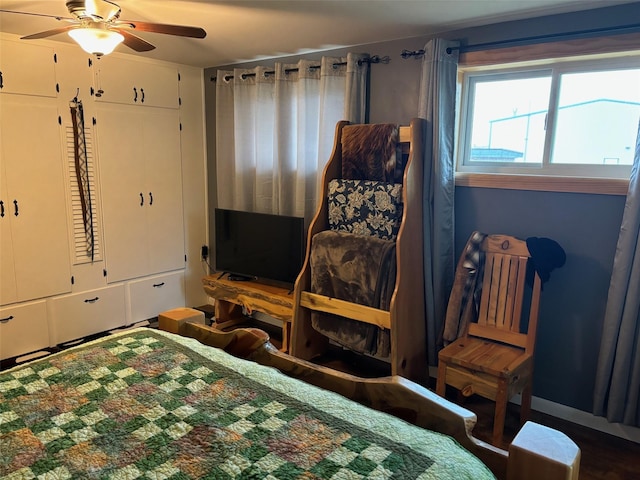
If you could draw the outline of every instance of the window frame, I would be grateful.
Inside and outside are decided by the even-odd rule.
[[[561,78],[564,74],[596,72],[600,71],[640,69],[640,54],[632,54],[624,57],[602,58],[602,55],[577,57],[569,59],[552,59],[524,64],[505,63],[483,67],[474,66],[470,67],[460,66],[458,70],[461,93],[458,123],[459,135],[456,151],[456,174],[484,174],[538,176],[580,178],[619,179],[628,180],[631,169],[631,165],[554,164],[550,163],[551,153],[554,146]],[[542,163],[533,164],[498,162],[475,162],[471,165],[467,163],[470,153],[475,86],[489,77],[498,81],[502,78],[508,79],[531,78],[550,75],[551,80]]]
[[[502,65],[536,65],[542,63],[547,63],[551,60],[562,61],[574,58],[621,58],[640,54],[640,32],[634,32],[600,36],[559,39],[544,42],[482,50],[478,49],[462,50],[459,57],[459,66],[466,68],[486,68],[490,66],[496,68]],[[528,175],[517,175],[455,172],[455,185],[461,187],[504,189],[614,195],[627,195],[629,179],[613,179]]]

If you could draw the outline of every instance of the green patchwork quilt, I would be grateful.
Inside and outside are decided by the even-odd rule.
[[[386,414],[369,409],[340,396],[291,379],[270,368],[234,358],[224,352],[178,336],[150,329],[141,328],[100,339],[0,373],[0,477],[4,479],[250,479],[254,480],[369,479],[475,479],[493,478],[487,467],[448,437],[421,429]]]

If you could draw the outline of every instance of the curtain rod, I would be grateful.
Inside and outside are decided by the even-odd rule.
[[[375,55],[370,57],[358,60],[357,64],[360,66],[364,63],[370,64],[385,63],[389,63],[389,56],[382,57]],[[243,80],[250,77],[255,77],[257,73],[245,73],[240,76]],[[287,74],[300,71],[298,67],[294,68],[285,69],[285,74]],[[332,64],[332,67],[345,66],[348,62],[337,62]],[[321,68],[321,65],[311,65],[307,68],[314,70]],[[275,71],[265,71],[264,74],[265,76],[272,75],[276,73]],[[223,80],[227,81],[235,77],[232,75],[226,75]],[[213,82],[217,81],[217,76],[211,76],[210,79]]]
[[[513,39],[509,39],[483,43],[450,47],[445,50],[449,54],[455,50],[463,53],[487,49],[518,45],[521,44],[544,43],[564,39],[576,39],[600,36],[599,34],[607,33],[616,35],[627,33],[632,33],[640,31],[640,24],[636,24],[624,25],[616,27],[607,27],[577,31],[569,32],[525,37]],[[425,52],[424,49],[415,51],[403,50],[401,56],[403,59],[422,56]]]

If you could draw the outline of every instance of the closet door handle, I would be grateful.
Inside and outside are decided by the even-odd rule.
[[[0,318],[0,323],[7,323],[15,317],[12,315],[9,316],[4,318]]]
[[[153,205],[153,197],[152,192],[149,192],[149,194],[150,200],[149,205]]]
[[[144,196],[142,192],[138,195],[140,195],[140,206],[143,206],[144,204]]]
[[[14,202],[14,215],[17,217],[19,214],[19,210],[18,201],[14,199],[13,204]]]
[[[161,282],[161,283],[151,285],[155,288],[158,288],[164,286],[165,284],[165,282]]]
[[[141,103],[144,103],[145,99],[145,94],[143,88],[140,88],[141,96]]]
[[[137,102],[138,97],[138,93],[136,87],[133,87],[134,97],[134,102]]]
[[[0,217],[4,217],[5,216],[5,212],[4,203],[1,199],[0,202]]]
[[[98,301],[99,299],[100,298],[96,296],[96,297],[89,299],[85,299],[84,302],[87,303],[94,303]]]

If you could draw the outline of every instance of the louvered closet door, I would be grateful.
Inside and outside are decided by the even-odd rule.
[[[2,220],[10,219],[16,294],[14,299],[4,297],[0,299],[3,304],[43,297],[70,291],[70,262],[66,202],[63,171],[64,166],[61,127],[58,122],[56,99],[4,94],[0,96],[0,141],[3,182],[6,188],[4,195],[5,216]],[[6,238],[4,228],[2,234],[2,252],[4,257]]]

